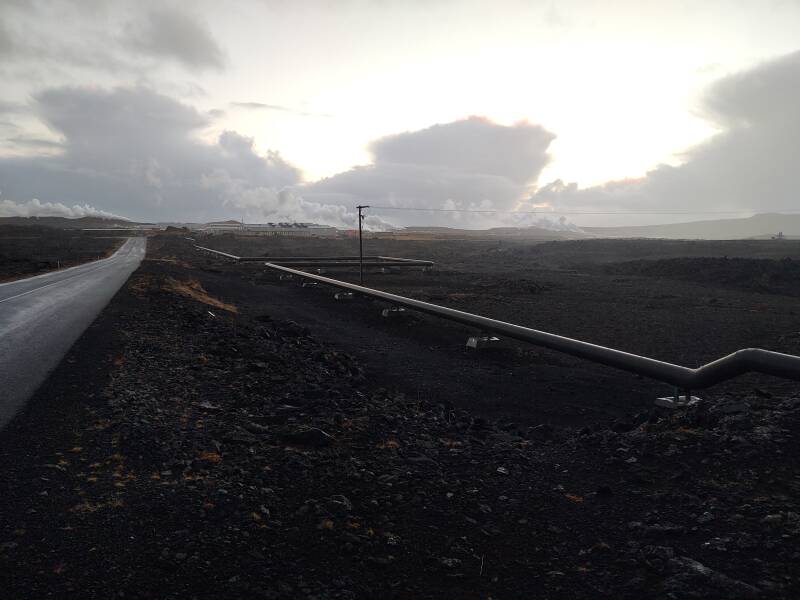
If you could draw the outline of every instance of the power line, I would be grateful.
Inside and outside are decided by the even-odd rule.
[[[372,206],[371,209],[378,210],[412,211],[421,212],[456,213],[503,214],[510,214],[521,215],[528,214],[541,216],[556,215],[664,215],[738,215],[744,213],[775,213],[790,214],[800,212],[798,209],[787,210],[783,209],[745,209],[734,211],[691,211],[657,210],[623,211],[552,211],[548,210],[534,211],[514,211],[487,209],[452,209],[382,206]]]

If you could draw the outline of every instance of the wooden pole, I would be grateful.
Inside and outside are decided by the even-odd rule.
[[[357,205],[358,215],[358,221],[359,243],[359,273],[360,275],[359,280],[361,286],[364,282],[363,271],[363,245],[362,222],[364,218],[362,211],[364,209],[369,208],[369,206],[363,205]]]

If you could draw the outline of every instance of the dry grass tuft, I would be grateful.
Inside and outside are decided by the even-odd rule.
[[[164,290],[185,296],[214,307],[234,313],[238,313],[238,309],[235,305],[228,304],[218,299],[209,296],[198,280],[194,279],[179,281],[172,278],[167,278],[163,286]]]
[[[157,262],[173,264],[187,269],[192,267],[186,261],[181,260],[174,256],[166,256],[158,258],[151,257],[147,257],[143,260],[150,262]]]

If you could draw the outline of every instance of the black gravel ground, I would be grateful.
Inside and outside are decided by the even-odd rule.
[[[63,230],[46,227],[32,226],[0,225],[0,282],[34,275],[87,262],[108,256],[124,242],[124,238],[109,236],[102,237],[71,230]]]
[[[381,362],[412,347],[386,348],[383,356],[356,356],[332,326],[316,328],[282,318],[289,310],[277,284],[251,285],[252,275],[196,259],[177,238],[151,239],[150,255],[19,417],[0,436],[0,589],[7,598],[79,597],[84,598],[796,598],[800,593],[800,470],[797,465],[800,399],[789,387],[736,386],[688,409],[669,411],[644,401],[575,413],[583,397],[565,398],[570,380],[562,382],[562,409],[500,417],[501,409],[462,397],[466,387],[448,395],[447,372],[427,375],[444,381],[432,394],[416,382],[376,377]],[[410,362],[433,359],[438,366],[448,352],[456,363],[451,378],[460,380],[470,359],[476,380],[512,361],[515,370],[525,357],[512,352],[483,363],[442,348]],[[443,340],[448,331],[427,324],[406,330],[406,336]],[[543,356],[536,367],[569,377],[573,366]],[[626,381],[606,375],[610,391],[624,389]],[[376,322],[372,327],[374,348],[381,343]]]

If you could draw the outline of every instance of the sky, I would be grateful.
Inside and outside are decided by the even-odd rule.
[[[234,218],[250,222],[311,221],[352,228],[355,204],[436,211],[369,209],[368,226],[439,225],[461,226],[540,225],[552,228],[657,223],[800,209],[795,178],[800,166],[800,0],[477,1],[457,0],[293,0],[192,1],[0,0],[0,216],[57,214],[66,216],[115,215],[146,221],[200,221]]]

